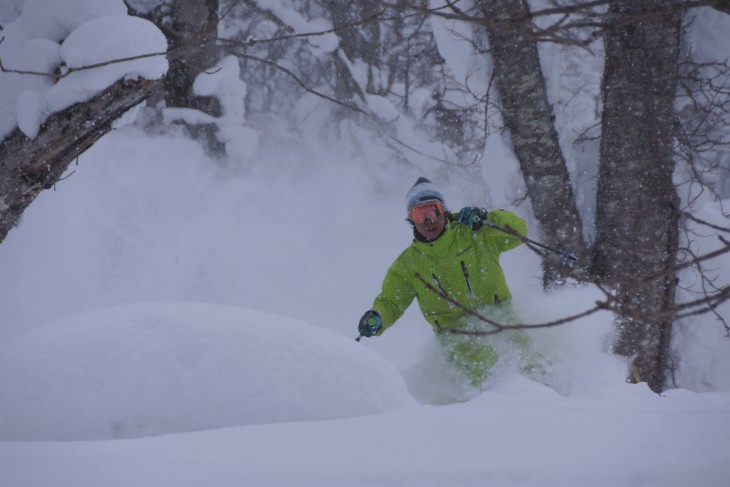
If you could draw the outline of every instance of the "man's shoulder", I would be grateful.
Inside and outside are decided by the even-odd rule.
[[[412,242],[411,244],[401,251],[399,255],[396,257],[391,265],[391,268],[401,266],[410,259],[410,256],[414,250],[414,246]]]
[[[401,262],[411,261],[412,259],[416,258],[420,255],[423,255],[423,250],[420,246],[418,241],[414,239],[399,255],[396,259],[396,262],[400,261]]]
[[[426,242],[421,242],[414,238],[411,243],[403,250],[395,260],[393,265],[396,266],[412,268],[418,266],[418,264],[424,257],[428,256],[433,246]]]

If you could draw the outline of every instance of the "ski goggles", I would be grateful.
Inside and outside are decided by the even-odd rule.
[[[427,220],[436,221],[443,217],[444,213],[444,207],[442,202],[438,201],[433,201],[431,202],[425,203],[415,206],[409,210],[409,215],[411,220],[416,223],[423,223]]]

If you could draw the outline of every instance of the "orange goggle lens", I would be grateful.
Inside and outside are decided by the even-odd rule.
[[[430,202],[413,207],[409,212],[411,220],[417,223],[423,223],[427,220],[436,221],[444,215],[443,203],[437,201],[435,202]]]

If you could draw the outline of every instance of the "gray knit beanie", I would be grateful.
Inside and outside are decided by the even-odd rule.
[[[442,193],[435,187],[431,181],[424,177],[420,177],[416,182],[409,190],[406,195],[406,203],[407,211],[410,212],[411,208],[423,203],[435,201],[445,202],[445,199]]]

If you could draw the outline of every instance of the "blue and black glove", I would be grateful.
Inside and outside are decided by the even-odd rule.
[[[477,230],[482,227],[484,221],[487,215],[487,210],[475,207],[465,207],[460,210],[459,214],[458,221],[468,226],[473,230]]]
[[[380,315],[378,311],[373,310],[369,310],[361,317],[358,328],[360,335],[367,337],[371,337],[381,329],[382,325],[382,320]]]

